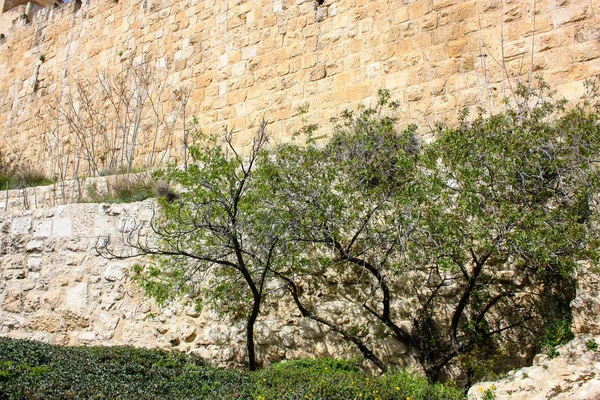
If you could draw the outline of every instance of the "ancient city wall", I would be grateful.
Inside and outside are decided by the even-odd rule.
[[[403,124],[417,122],[430,127],[437,121],[453,121],[462,107],[498,110],[500,99],[511,94],[518,77],[540,74],[565,97],[578,98],[583,92],[584,79],[600,74],[600,1],[596,0],[374,0],[204,0],[92,0],[36,10],[23,5],[0,15],[0,124],[0,151],[20,153],[38,165],[48,165],[49,132],[57,128],[48,122],[45,106],[62,102],[68,86],[78,79],[94,79],[99,71],[120,72],[129,61],[150,60],[168,73],[170,85],[190,89],[189,115],[195,114],[203,130],[213,132],[234,127],[238,143],[245,146],[263,115],[271,122],[269,129],[278,141],[286,139],[302,124],[295,108],[308,105],[307,121],[324,124],[343,109],[374,99],[378,88],[389,88],[401,104],[399,117]],[[181,148],[181,133],[169,146]]]

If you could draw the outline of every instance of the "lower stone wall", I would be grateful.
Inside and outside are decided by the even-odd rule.
[[[161,308],[128,278],[128,268],[144,260],[110,260],[98,256],[95,247],[98,236],[111,235],[115,240],[134,222],[151,218],[154,202],[149,201],[122,205],[94,204],[73,204],[44,209],[0,211],[0,335],[15,338],[34,339],[54,344],[75,345],[131,345],[141,347],[173,348],[194,352],[218,365],[231,366],[244,364],[246,355],[245,320],[232,320],[216,314],[206,307],[199,313],[184,304],[173,304]],[[266,306],[256,326],[257,354],[262,363],[311,356],[327,356],[340,357],[356,355],[355,351],[335,335],[327,332],[311,320],[303,320],[292,304],[283,302]],[[382,356],[390,363],[403,366],[412,362],[401,345],[388,339],[386,343],[378,343],[377,348],[387,351]],[[324,304],[331,316],[346,310],[346,305],[338,301]]]
[[[147,201],[123,205],[95,204],[72,204],[32,210],[14,208],[0,211],[0,336],[33,339],[53,344],[74,345],[130,345],[141,347],[173,348],[193,352],[220,366],[240,366],[246,362],[245,319],[235,320],[216,314],[207,306],[200,313],[180,302],[160,307],[141,290],[128,276],[129,268],[144,259],[111,260],[100,257],[95,248],[98,236],[110,235],[116,242],[134,222],[151,219],[155,202]],[[600,374],[600,352],[586,352],[584,344],[593,336],[600,345],[600,299],[598,295],[600,276],[587,270],[578,277],[578,293],[572,304],[576,341],[558,352],[564,355],[555,362],[537,355],[534,366],[494,383],[500,398],[528,398],[533,393],[549,393],[554,389],[548,382],[553,371],[574,371],[572,376],[564,373],[559,384],[567,394],[575,390],[597,390],[600,397],[600,381],[594,377]],[[355,349],[310,319],[302,319],[292,303],[278,299],[277,303],[266,303],[256,327],[257,355],[263,364],[288,359],[320,356],[343,357],[357,355]],[[402,345],[389,338],[384,340],[373,338],[371,343],[386,362],[399,366],[416,366],[416,362]],[[355,323],[361,322],[361,314],[348,316],[349,304],[332,300],[321,305],[331,318],[343,316]],[[481,398],[492,382],[476,386],[471,392],[472,398]],[[581,376],[586,377],[579,386],[567,384]],[[510,392],[515,390],[527,397],[510,397]],[[584,364],[588,358],[595,363],[588,368]],[[523,377],[534,374],[540,377],[529,380]],[[586,358],[584,363],[577,361],[580,356]]]

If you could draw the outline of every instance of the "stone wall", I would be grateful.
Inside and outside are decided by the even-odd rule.
[[[129,267],[144,260],[109,260],[96,255],[95,246],[98,236],[110,235],[117,241],[124,230],[134,222],[150,219],[154,205],[152,201],[122,205],[94,204],[73,204],[44,209],[0,211],[0,336],[39,340],[54,344],[133,345],[139,347],[172,348],[194,352],[216,364],[226,366],[244,364],[246,355],[245,322],[243,317],[237,320],[215,314],[208,306],[198,312],[181,302],[160,307],[143,293],[128,277]],[[340,357],[356,355],[355,350],[333,333],[329,333],[312,320],[302,319],[292,304],[284,300],[266,304],[256,326],[257,355],[263,363],[312,356]],[[391,339],[376,344],[381,356],[392,364],[404,366],[412,362],[404,347]],[[347,305],[338,300],[323,304],[329,317],[343,313],[347,316]]]
[[[193,351],[219,365],[230,366],[244,364],[246,351],[245,344],[244,317],[234,321],[228,316],[218,315],[206,306],[199,312],[181,302],[159,306],[129,279],[129,268],[136,263],[145,263],[145,259],[111,260],[100,257],[95,248],[98,237],[109,235],[118,244],[121,234],[136,223],[150,218],[155,206],[152,200],[122,205],[96,204],[71,204],[27,210],[16,199],[7,211],[0,209],[0,336],[33,339],[55,344],[132,345],[140,347],[174,348],[185,351]],[[339,357],[356,355],[356,350],[333,333],[309,319],[303,319],[289,299],[274,297],[276,301],[267,301],[257,322],[256,335],[258,357],[265,363],[310,356],[326,356]],[[564,349],[560,368],[578,370],[577,374],[587,374],[586,364],[568,356],[594,335],[600,345],[599,300],[600,275],[583,268],[578,280],[577,296],[571,304],[574,318],[573,330],[580,339]],[[392,365],[405,366],[417,364],[404,346],[390,338],[382,339],[366,338],[381,357]],[[338,322],[349,321],[356,323],[367,322],[360,313],[350,315],[352,305],[337,299],[329,301],[321,301],[316,311]],[[548,360],[537,355],[532,372],[546,374]],[[512,390],[513,378],[496,384],[510,383],[506,390]],[[526,384],[523,390],[530,390],[531,383],[519,381],[513,384]],[[18,198],[18,192],[13,190],[8,198]],[[600,363],[596,363],[593,370],[600,374]],[[596,360],[600,357],[593,352],[588,355]]]
[[[46,116],[44,106],[63,102],[66,89],[75,79],[95,78],[97,71],[120,71],[129,60],[151,60],[168,71],[171,84],[191,90],[190,113],[197,114],[201,128],[208,132],[221,131],[225,126],[236,129],[236,139],[241,146],[248,144],[253,130],[264,115],[271,123],[269,129],[277,140],[285,140],[302,124],[295,108],[308,105],[307,121],[323,123],[343,109],[374,100],[378,88],[389,88],[401,104],[399,117],[403,124],[416,121],[426,127],[438,121],[453,121],[462,107],[500,110],[499,99],[510,95],[519,77],[541,74],[560,93],[572,99],[582,95],[584,79],[600,74],[600,0],[373,0],[325,0],[321,3],[310,0],[91,0],[42,9],[30,15],[15,12],[10,24],[2,22],[5,38],[0,40],[0,133],[6,140],[0,141],[0,151],[20,153],[38,165],[48,165],[48,133],[57,127],[41,123]]]

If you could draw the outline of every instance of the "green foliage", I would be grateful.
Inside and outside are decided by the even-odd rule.
[[[360,329],[377,336],[390,335],[417,351],[430,379],[437,380],[442,368],[461,354],[476,352],[504,368],[513,355],[504,345],[517,336],[529,344],[539,340],[538,332],[556,320],[550,302],[569,302],[572,297],[573,273],[582,259],[597,265],[596,203],[600,185],[596,156],[600,151],[600,127],[598,114],[583,107],[565,108],[565,102],[543,97],[548,88],[542,83],[535,91],[519,85],[516,104],[503,114],[470,118],[466,114],[456,127],[438,129],[431,144],[419,144],[413,127],[399,133],[394,126],[396,105],[387,91],[381,91],[377,105],[344,112],[334,123],[334,136],[324,148],[310,140],[315,128],[310,127],[307,145],[284,144],[261,166],[268,198],[265,202],[295,251],[287,257],[293,277],[312,289],[303,295],[306,302],[318,305],[320,293],[343,297],[349,308],[362,313],[373,321]],[[394,310],[392,304],[408,297],[417,301],[410,309]],[[409,329],[401,327],[399,321],[414,321]],[[567,339],[566,329],[560,340]],[[328,290],[333,286],[341,293]]]
[[[157,350],[136,349],[128,347],[60,347],[34,342],[0,338],[0,399],[61,399],[176,399],[249,398],[249,378],[243,374],[209,367],[203,360],[195,356],[177,352],[168,352]]]
[[[572,315],[570,307],[570,299],[574,295],[564,296],[564,293],[557,293],[552,298],[547,300],[547,304],[540,307],[545,310],[547,314],[546,322],[542,331],[539,343],[539,350],[545,352],[551,359],[560,355],[556,348],[565,344],[575,337],[571,329],[572,323]],[[574,288],[570,291],[574,292]]]
[[[94,182],[87,186],[86,197],[81,200],[85,202],[104,203],[128,203],[142,201],[147,199],[156,197],[169,199],[171,201],[179,195],[167,184],[163,182],[159,182],[144,174],[132,174],[134,175],[119,176],[111,182],[109,182],[107,191],[100,191]]]
[[[370,377],[361,372],[355,360],[307,359],[278,363],[270,368],[255,373],[254,378],[256,385],[253,399],[275,399],[280,400],[307,399],[326,399],[330,400],[361,399],[375,400],[380,399],[404,399],[409,398],[413,400],[430,399],[463,399],[464,395],[461,390],[450,386],[444,386],[440,384],[430,385],[425,378],[404,371],[389,373],[381,377]]]
[[[25,165],[18,160],[11,160],[0,152],[0,190],[13,189],[20,189],[30,187],[40,186],[52,184],[53,180],[49,178],[42,172],[28,165]]]
[[[242,399],[269,400],[310,398],[315,399],[406,399],[463,399],[464,395],[456,388],[440,385],[429,385],[424,379],[405,372],[392,373],[383,377],[370,377],[363,373],[355,360],[305,359],[277,364],[270,368],[252,373],[243,373],[210,367],[199,357],[182,353],[120,347],[62,347],[27,341],[0,338],[0,399],[123,399]]]
[[[540,341],[540,348],[545,351],[550,358],[553,358],[559,355],[559,353],[556,348],[566,343],[574,338],[574,335],[571,329],[572,317],[569,315],[564,318],[551,321],[545,328]]]
[[[484,393],[484,395],[483,400],[492,400],[496,399],[496,395],[494,390],[492,389],[486,389]]]
[[[516,103],[501,115],[469,117],[466,113],[457,126],[437,129],[430,144],[419,143],[414,126],[400,132],[395,128],[398,103],[383,89],[376,105],[343,112],[334,122],[334,135],[324,147],[316,145],[316,125],[308,125],[299,131],[307,143],[284,143],[267,153],[264,121],[247,159],[234,148],[232,132],[225,133],[223,146],[215,137],[198,136],[200,143],[189,150],[193,161],[184,170],[173,165],[156,176],[184,189],[176,202],[163,199],[161,216],[153,222],[160,235],[159,250],[149,249],[142,253],[163,255],[155,265],[137,270],[139,281],[160,300],[183,295],[200,305],[209,301],[217,310],[234,318],[248,317],[248,337],[252,338],[252,326],[265,296],[282,296],[283,290],[263,291],[266,287],[287,289],[302,315],[328,327],[354,345],[383,371],[387,368],[371,356],[378,352],[374,338],[393,337],[414,351],[431,381],[437,381],[448,364],[462,366],[465,380],[484,375],[474,361],[479,357],[488,360],[484,369],[497,373],[515,360],[515,349],[507,344],[517,341],[528,346],[556,346],[569,338],[568,304],[574,294],[573,273],[582,261],[594,267],[598,264],[597,204],[600,182],[597,155],[600,151],[600,117],[588,106],[566,107],[565,102],[542,97],[548,88],[542,83],[535,91],[519,85]],[[337,299],[345,302],[347,317],[361,314],[364,324],[335,325],[321,303]],[[410,298],[411,307],[396,307]]]
[[[599,346],[598,347],[598,343],[593,339],[591,339],[586,342],[586,346],[589,351],[597,351]]]

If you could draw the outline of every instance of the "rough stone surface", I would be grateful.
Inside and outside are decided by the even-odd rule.
[[[227,126],[236,129],[236,142],[245,147],[263,115],[270,121],[269,129],[278,141],[287,140],[303,122],[295,109],[301,105],[308,105],[307,121],[320,123],[361,102],[373,102],[379,88],[390,89],[400,103],[399,118],[403,124],[415,122],[427,127],[439,121],[454,121],[462,108],[498,110],[509,86],[503,79],[510,76],[512,87],[519,78],[540,74],[563,95],[572,98],[582,95],[584,80],[600,73],[600,3],[596,0],[567,1],[411,0],[327,0],[317,6],[314,0],[274,0],[230,1],[90,0],[36,10],[22,5],[0,15],[0,72],[0,127],[2,152],[14,152],[54,172],[60,151],[54,146],[51,121],[40,122],[40,111],[48,104],[62,104],[73,80],[93,81],[99,71],[118,72],[131,61],[138,64],[150,60],[175,87],[190,89],[189,115],[196,115],[204,133],[219,133]],[[160,138],[155,153],[173,159],[181,156],[183,129],[178,125],[173,139]],[[141,135],[138,150],[142,157],[152,149],[150,137]]]
[[[73,204],[49,209],[0,211],[0,222],[9,221],[10,230],[0,233],[3,249],[0,267],[0,335],[15,338],[25,338],[66,345],[132,345],[140,347],[176,348],[185,351],[192,351],[221,366],[236,366],[245,362],[246,347],[245,336],[245,319],[233,320],[220,316],[207,307],[198,312],[192,306],[176,303],[161,308],[144,294],[128,277],[129,268],[144,259],[123,260],[108,260],[96,255],[95,245],[98,235],[111,235],[116,241],[121,235],[121,229],[136,220],[149,218],[154,205],[152,201],[122,205]],[[274,305],[266,305],[255,327],[257,352],[261,362],[270,362],[313,355],[331,356],[356,355],[355,350],[333,334],[329,336],[312,321],[301,321],[292,304],[284,301]],[[405,366],[405,360],[396,356],[399,352],[390,350],[391,361]],[[92,229],[76,228],[79,220],[86,219]],[[43,235],[31,227],[47,227]],[[340,304],[325,305],[333,310],[340,308]],[[73,229],[55,229],[61,225]]]
[[[497,400],[514,399],[540,400],[551,399],[562,399],[595,400],[600,399],[600,351],[596,349],[589,349],[587,343],[593,340],[600,346],[600,336],[582,335],[558,349],[559,355],[551,359],[544,355],[537,355],[532,366],[510,372],[507,377],[498,381],[478,383],[471,388],[468,395],[469,400],[484,400],[487,391],[494,393]]]

